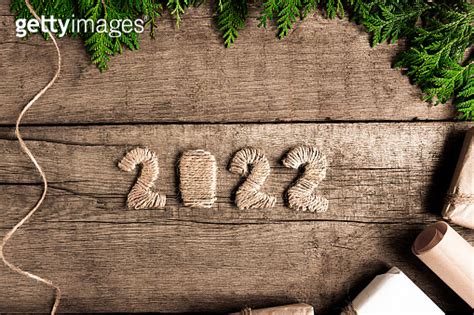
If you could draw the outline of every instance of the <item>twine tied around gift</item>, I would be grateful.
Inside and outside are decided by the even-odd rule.
[[[240,311],[240,315],[252,315],[252,309],[250,307],[246,307],[244,308]]]
[[[191,150],[183,153],[179,161],[179,185],[181,197],[185,206],[192,207],[198,207],[211,208],[216,199],[217,167],[215,157],[210,153],[203,150]]]
[[[298,211],[325,212],[328,208],[328,200],[325,198],[316,194],[315,191],[322,180],[326,177],[327,161],[324,155],[315,147],[307,145],[301,145],[291,149],[284,158],[282,162],[285,167],[296,169],[304,167],[304,172],[287,191],[288,204],[290,208]]]
[[[351,303],[347,305],[342,311],[340,315],[357,315],[357,311],[354,308],[352,304],[353,303]]]
[[[235,154],[230,163],[229,167],[229,171],[235,174],[247,177],[245,181],[241,184],[236,193],[236,205],[241,210],[253,208],[270,208],[275,206],[276,198],[260,190],[270,173],[270,165],[265,155],[260,149],[249,147],[240,150]]]
[[[166,204],[166,195],[153,191],[152,188],[159,175],[159,171],[158,158],[155,152],[147,148],[142,148],[138,147],[128,152],[119,163],[118,166],[121,170],[128,172],[132,172],[137,166],[141,164],[142,168],[136,182],[130,191],[127,198],[127,207],[130,209],[140,209],[163,208]]]
[[[9,231],[5,235],[0,246],[0,256],[4,264],[13,271],[42,283],[56,290],[54,303],[51,310],[51,314],[55,314],[59,305],[61,297],[61,289],[50,280],[36,275],[30,272],[24,270],[10,262],[6,258],[4,254],[4,249],[7,243],[21,226],[25,224],[31,217],[41,206],[47,194],[48,184],[46,176],[44,172],[34,156],[27,146],[21,135],[20,129],[20,125],[24,115],[39,98],[52,86],[59,76],[61,69],[61,55],[59,47],[53,34],[46,28],[45,31],[51,38],[55,47],[57,54],[57,69],[52,79],[26,104],[20,113],[16,121],[15,130],[15,134],[22,150],[30,159],[41,176],[43,183],[43,191],[40,198],[29,212]],[[32,15],[39,21],[40,19],[28,0],[25,0],[25,4]]]
[[[464,194],[455,193],[451,194],[448,194],[446,197],[446,203],[449,204],[456,206],[459,205],[471,204],[474,203],[474,195],[468,194]]]

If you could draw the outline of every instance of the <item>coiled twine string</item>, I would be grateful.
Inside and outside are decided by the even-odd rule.
[[[24,270],[10,262],[4,257],[4,249],[7,243],[14,234],[40,207],[46,197],[48,185],[46,176],[41,167],[32,153],[28,148],[21,135],[20,130],[20,124],[23,117],[31,107],[53,84],[59,76],[61,68],[61,56],[59,47],[53,34],[47,29],[45,31],[51,38],[56,49],[58,58],[57,61],[58,62],[57,69],[54,76],[45,87],[36,94],[21,111],[16,121],[15,134],[19,142],[21,149],[26,153],[37,169],[43,181],[43,191],[41,196],[35,205],[22,220],[17,223],[3,238],[0,248],[0,255],[4,264],[13,271],[40,282],[56,290],[55,299],[53,306],[51,310],[51,314],[55,314],[59,305],[61,297],[61,289],[51,281]],[[30,4],[29,0],[25,0],[25,3],[32,15],[38,20],[41,20]]]

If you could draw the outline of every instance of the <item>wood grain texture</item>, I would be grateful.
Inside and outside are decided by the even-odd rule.
[[[47,175],[51,186],[50,192],[41,210],[12,240],[6,249],[7,257],[24,268],[57,281],[65,294],[60,312],[189,312],[221,312],[234,311],[245,305],[259,307],[299,301],[314,304],[317,313],[335,314],[378,273],[386,271],[389,265],[397,265],[444,310],[458,314],[469,313],[469,308],[448,287],[411,254],[410,247],[417,234],[428,224],[438,219],[442,200],[461,147],[464,132],[471,123],[327,123],[323,124],[252,124],[204,125],[182,124],[133,126],[73,127],[24,127],[24,135]],[[320,193],[330,200],[329,212],[323,214],[297,213],[283,206],[282,193],[297,175],[296,171],[282,167],[279,162],[286,150],[299,143],[315,144],[322,149],[329,161],[328,177],[321,184]],[[32,166],[20,152],[10,129],[0,127],[0,207],[4,209],[0,229],[1,235],[20,218],[40,195],[40,182]],[[246,145],[261,147],[268,157],[273,170],[265,188],[279,196],[276,209],[239,211],[232,203],[231,193],[239,183],[239,177],[225,170],[232,153]],[[175,167],[180,152],[199,148],[206,149],[216,156],[218,168],[218,200],[211,209],[191,209],[182,207],[177,197]],[[128,148],[145,144],[159,154],[161,174],[156,186],[168,197],[169,203],[165,210],[126,211],[125,198],[136,176],[118,170],[116,164]],[[54,295],[49,290],[0,267],[0,311],[47,311]],[[470,243],[474,242],[472,231],[455,227]]]
[[[317,314],[337,314],[376,274],[387,271],[389,265],[397,265],[443,309],[453,314],[471,314],[470,308],[412,254],[409,249],[417,234],[429,223],[436,221],[460,150],[464,131],[473,124],[444,122],[398,123],[407,120],[450,120],[454,115],[452,106],[431,107],[420,100],[420,92],[400,72],[389,67],[400,45],[385,45],[370,49],[367,33],[347,20],[326,20],[316,16],[300,23],[286,40],[277,41],[274,30],[260,30],[252,18],[233,49],[225,49],[212,21],[212,12],[207,5],[191,11],[178,31],[168,15],[159,24],[157,41],[143,34],[141,50],[112,58],[110,70],[102,74],[91,64],[80,40],[61,39],[64,66],[59,82],[35,105],[25,119],[25,124],[50,125],[24,128],[24,135],[51,182],[48,197],[39,212],[16,234],[6,248],[6,256],[21,267],[57,282],[65,293],[59,312],[225,312],[239,310],[242,306],[263,307],[300,301],[314,304]],[[17,39],[8,0],[0,0],[0,125],[12,125],[22,106],[38,91],[53,74],[54,51],[51,43],[35,37],[26,41]],[[0,237],[24,215],[40,196],[41,182],[33,166],[21,152],[10,128],[0,128],[0,209]],[[327,179],[320,184],[320,193],[330,200],[329,212],[323,214],[297,213],[284,206],[283,193],[298,174],[280,164],[281,157],[291,146],[303,143],[317,144],[327,156],[330,164]],[[232,154],[246,145],[261,147],[268,155],[273,172],[264,188],[279,197],[275,209],[239,211],[232,203],[232,195],[241,179],[225,170]],[[217,200],[211,209],[191,209],[183,207],[177,195],[176,162],[181,152],[201,147],[216,155],[219,170]],[[161,173],[156,186],[168,196],[168,206],[163,210],[126,210],[126,196],[136,176],[118,170],[117,163],[128,149],[143,144],[158,152]],[[54,296],[48,288],[0,267],[0,312],[48,312]],[[328,121],[390,121],[394,123],[272,123]],[[455,227],[469,242],[474,243],[472,231]],[[251,17],[257,17],[258,9],[251,8]],[[77,123],[84,126],[56,126]]]
[[[235,47],[225,49],[212,21],[212,12],[205,5],[188,13],[181,28],[177,30],[171,17],[165,17],[160,21],[156,40],[150,40],[147,34],[142,34],[141,49],[135,52],[125,51],[123,55],[112,58],[109,70],[101,74],[90,62],[81,40],[64,39],[59,42],[65,62],[60,79],[36,105],[25,119],[27,124],[55,124],[173,122],[233,122],[316,121],[330,120],[357,121],[381,120],[398,121],[418,119],[423,120],[439,120],[452,119],[455,115],[452,106],[433,107],[420,100],[421,94],[398,69],[391,68],[394,57],[401,48],[397,45],[381,45],[372,49],[369,44],[369,37],[362,28],[346,20],[327,20],[315,15],[298,24],[286,39],[278,40],[274,29],[265,30],[257,27],[257,20],[250,17],[247,27],[241,33]],[[52,75],[55,57],[52,45],[37,36],[27,40],[16,39],[13,16],[0,16],[0,72],[2,76],[0,83],[0,124],[12,125],[22,105],[34,95]],[[251,11],[253,17],[258,16],[258,8]]]

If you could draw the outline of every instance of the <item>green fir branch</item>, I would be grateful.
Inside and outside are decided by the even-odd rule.
[[[246,20],[248,16],[248,9],[246,0],[219,0],[217,3],[217,27],[222,34],[224,41],[224,45],[227,47],[231,46],[234,43],[238,36],[238,31],[245,27]]]
[[[437,74],[428,80],[423,86],[423,90],[426,94],[425,99],[431,101],[436,98],[436,102],[441,103],[445,103],[450,99],[454,97],[457,91],[463,90],[468,83],[474,73],[474,64],[470,64],[464,67],[450,60],[445,66],[438,70]],[[465,93],[466,95],[469,91],[467,89]]]
[[[401,37],[405,37],[414,31],[415,25],[422,14],[426,12],[430,7],[428,4],[416,2],[412,4],[393,4],[395,5],[379,4],[370,7],[370,10],[374,12],[362,18],[362,24],[366,27],[367,31],[372,34],[372,46],[375,46],[380,43],[385,42],[395,42]]]
[[[347,13],[351,20],[362,25],[371,36],[372,46],[385,42],[393,42],[404,38],[407,48],[397,56],[394,66],[402,69],[412,82],[420,87],[426,100],[439,104],[452,100],[459,112],[462,119],[474,119],[473,90],[473,68],[471,59],[466,59],[467,50],[471,49],[474,37],[473,25],[474,15],[474,5],[465,0],[266,0],[256,2],[261,8],[259,19],[259,27],[267,27],[270,21],[275,24],[279,39],[287,36],[295,26],[295,23],[313,13],[320,14],[328,18],[343,17]],[[52,16],[58,19],[92,19],[96,24],[103,19],[105,28],[110,27],[110,21],[117,19],[144,19],[150,30],[150,36],[154,36],[158,21],[165,9],[175,18],[177,27],[182,23],[182,18],[189,6],[199,6],[203,0],[29,0],[39,15]],[[124,47],[132,50],[139,49],[139,34],[133,31],[114,36],[109,32],[100,33],[93,30],[81,31],[75,30],[68,26],[67,35],[82,37],[93,62],[101,70],[107,69],[111,56],[121,53]],[[225,47],[231,46],[237,38],[240,30],[244,28],[248,17],[249,0],[217,0],[215,9],[217,27],[222,34]],[[11,10],[17,19],[33,19],[23,0],[11,0]],[[42,34],[46,39],[48,34]]]
[[[457,109],[460,114],[459,117],[460,119],[469,120],[474,120],[474,80],[471,75],[468,81],[458,94],[455,103]]]
[[[302,7],[301,0],[288,0],[284,1],[280,1],[278,16],[277,20],[276,20],[280,38],[286,37],[291,29],[293,28],[293,25],[300,16],[300,11]]]
[[[332,19],[336,17],[338,15],[342,18],[344,18],[344,5],[342,0],[327,0],[327,2],[325,8],[326,13],[327,17],[331,18]]]
[[[189,6],[189,0],[168,0],[167,7],[171,15],[175,16],[176,18],[176,25],[179,26],[181,19],[181,15],[185,13],[185,9]]]

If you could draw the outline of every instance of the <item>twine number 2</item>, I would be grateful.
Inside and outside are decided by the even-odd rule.
[[[304,166],[304,172],[287,191],[288,202],[288,206],[293,209],[298,211],[325,212],[328,208],[328,200],[325,198],[316,194],[315,191],[319,184],[326,176],[327,162],[325,157],[319,150],[314,147],[306,145],[300,145],[290,150],[282,161],[283,165],[289,168],[298,169]]]
[[[241,210],[255,208],[270,208],[275,206],[276,198],[260,190],[270,173],[270,166],[268,161],[263,152],[255,148],[250,147],[242,149],[235,154],[230,163],[229,168],[230,172],[246,177],[246,179],[237,189],[235,201],[237,207]]]
[[[130,209],[139,209],[162,208],[166,205],[166,195],[151,190],[158,177],[159,171],[158,158],[155,152],[146,148],[142,148],[138,147],[128,152],[119,163],[118,166],[121,170],[128,172],[132,172],[136,167],[141,164],[142,168],[136,182],[127,197],[127,207]]]

